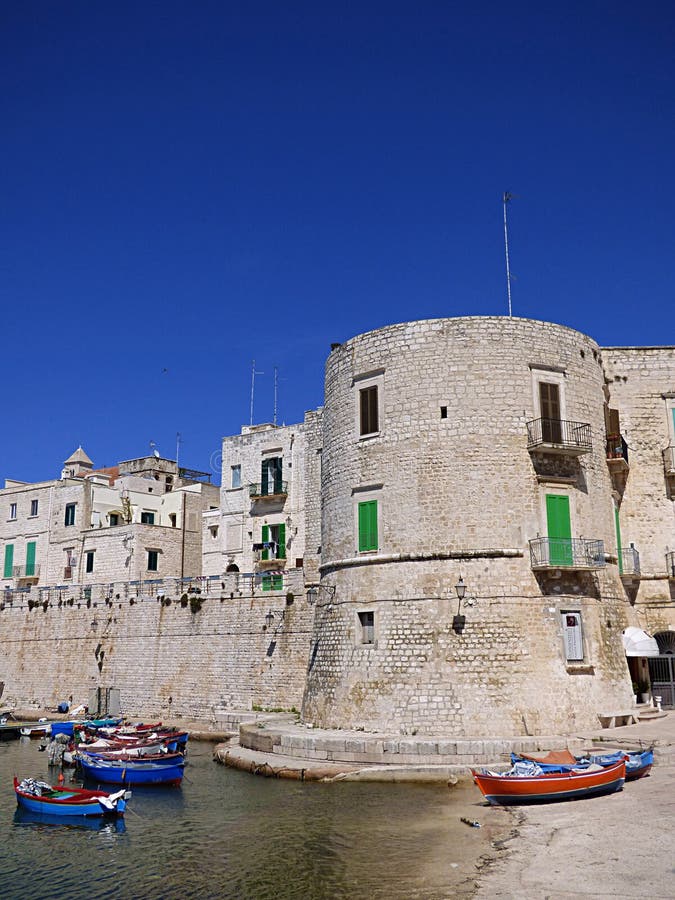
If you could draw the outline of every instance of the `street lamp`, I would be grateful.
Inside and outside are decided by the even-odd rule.
[[[462,602],[464,600],[466,592],[466,586],[460,573],[460,577],[458,582],[455,586],[455,590],[458,600],[457,614],[453,616],[452,628],[455,633],[459,635],[463,632],[465,625],[466,617],[460,613]]]

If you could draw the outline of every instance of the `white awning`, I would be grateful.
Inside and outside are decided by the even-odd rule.
[[[656,640],[641,629],[634,627],[628,627],[623,632],[623,642],[627,657],[654,657],[659,655],[659,649]]]

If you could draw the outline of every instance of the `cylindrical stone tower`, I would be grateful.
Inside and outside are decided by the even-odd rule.
[[[322,463],[322,564],[303,716],[319,726],[476,737],[555,733],[598,725],[598,714],[607,708],[631,704],[631,687],[620,633],[629,620],[627,599],[618,573],[612,484],[605,457],[604,380],[599,348],[590,338],[569,328],[543,322],[505,317],[469,317],[402,323],[358,336],[333,349],[327,362]],[[465,586],[464,600],[458,599],[457,584]]]

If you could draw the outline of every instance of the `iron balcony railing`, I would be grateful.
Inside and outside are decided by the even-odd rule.
[[[639,552],[633,547],[623,548],[617,553],[619,570],[620,576],[633,576],[637,577],[641,574]]]
[[[621,435],[608,435],[606,442],[606,456],[608,461],[617,460],[622,460],[628,463],[628,447],[624,439]]]
[[[666,554],[666,565],[669,579],[675,578],[675,551],[671,551]]]
[[[558,452],[564,452],[576,455],[592,451],[591,424],[548,418],[541,418],[527,422],[528,444],[528,451],[541,447]]]
[[[288,481],[271,481],[268,483],[257,483],[249,484],[249,497],[252,499],[258,499],[266,497],[275,497],[287,495],[288,489]]]
[[[604,544],[602,540],[569,539],[555,538],[537,538],[529,541],[531,564],[532,569],[599,569],[605,566]]]
[[[39,577],[40,567],[38,564],[30,564],[15,566],[12,569],[12,577],[15,578]]]
[[[671,476],[675,475],[675,446],[670,446],[663,451],[664,466],[666,474]]]

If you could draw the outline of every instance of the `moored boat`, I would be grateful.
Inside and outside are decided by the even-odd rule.
[[[91,757],[83,753],[79,758],[79,763],[84,774],[87,778],[100,782],[124,785],[176,785],[181,783],[184,772],[185,760],[181,757],[180,762],[173,762],[169,764],[158,762],[148,762],[144,760],[110,760]]]
[[[560,751],[552,751],[544,755],[530,754],[511,754],[512,764],[525,760],[536,763],[544,772],[561,772],[568,771],[573,768],[583,768],[593,765],[599,765],[605,768],[614,764],[624,758],[626,765],[626,781],[635,780],[645,776],[650,772],[654,762],[653,748],[639,750],[620,750],[603,753],[588,753],[575,756],[566,750]]]
[[[594,766],[581,770],[575,769],[559,772],[544,772],[535,763],[529,767],[517,765],[507,773],[496,773],[485,770],[471,770],[475,783],[489,802],[496,805],[509,805],[579,799],[614,792],[622,789],[625,779],[625,759],[607,767]],[[528,771],[533,774],[519,774]]]
[[[65,817],[78,816],[122,816],[126,808],[127,793],[124,789],[114,793],[97,790],[89,790],[67,786],[53,786],[47,783],[28,778],[20,781],[14,776],[14,788],[18,805],[31,813]]]

